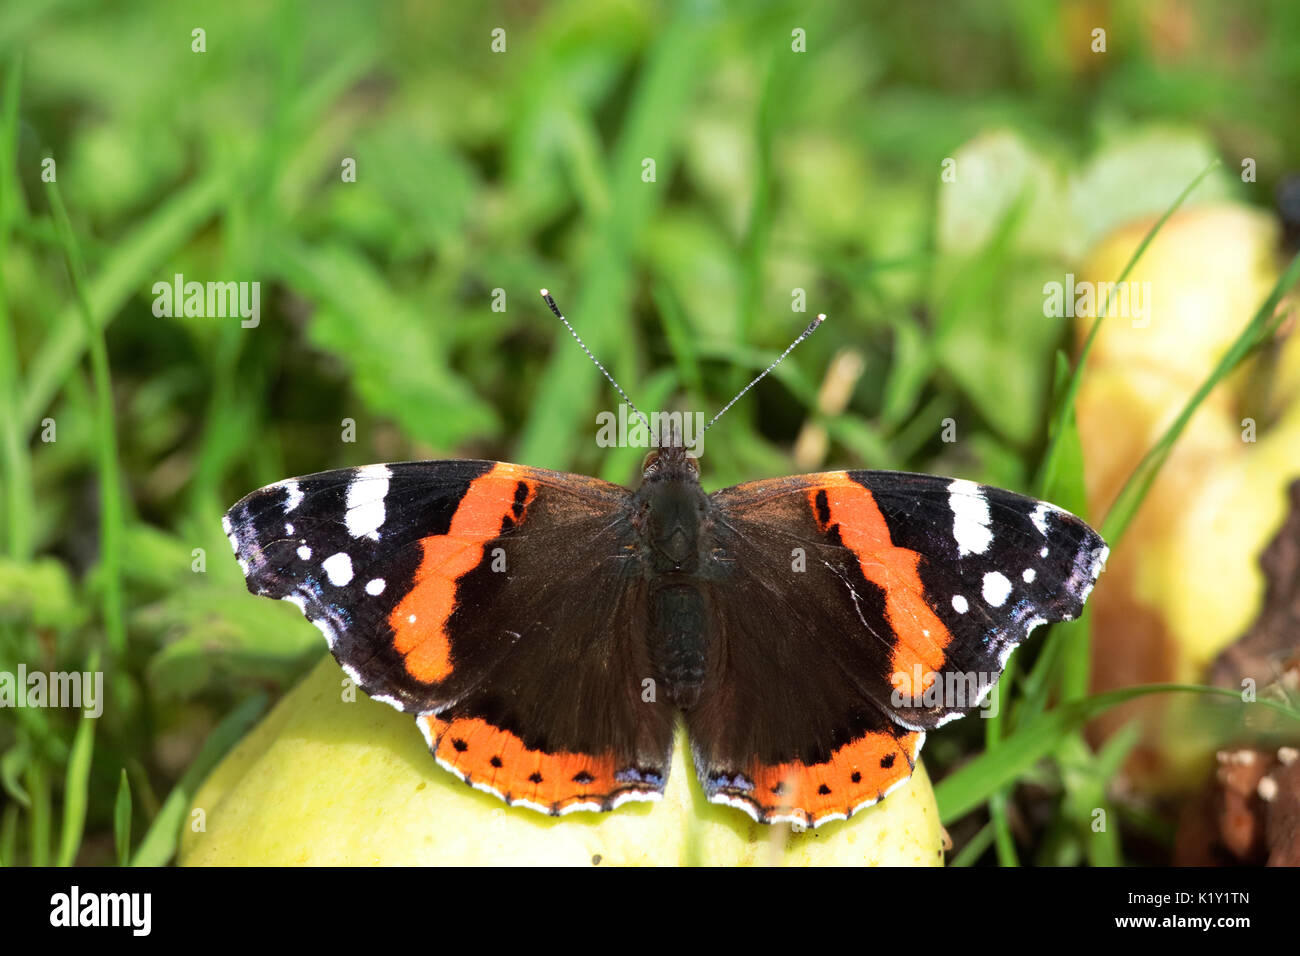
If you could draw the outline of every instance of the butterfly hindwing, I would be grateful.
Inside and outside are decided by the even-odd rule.
[[[963,481],[893,472],[831,472],[743,484],[712,495],[716,551],[709,597],[718,631],[711,669],[696,706],[687,715],[698,773],[711,799],[743,807],[760,820],[788,820],[817,825],[874,802],[907,777],[927,731],[978,706],[1000,673],[1011,650],[1039,623],[1077,617],[1106,556],[1104,543],[1083,521],[1040,501]]]
[[[672,740],[672,712],[641,697],[646,672],[645,587],[637,578],[627,490],[595,479],[488,461],[433,461],[371,466],[290,479],[254,492],[229,510],[224,524],[252,592],[291,601],[325,634],[335,658],[367,693],[415,716],[440,764],[478,788],[550,813],[607,808],[625,800],[657,798],[666,780]],[[582,588],[549,586],[552,581],[584,581]]]

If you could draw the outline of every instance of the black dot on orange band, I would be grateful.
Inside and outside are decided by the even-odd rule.
[[[529,781],[535,784],[540,784],[543,780],[541,773],[536,771],[529,776]]]
[[[490,760],[490,764],[495,768],[500,768],[503,766],[503,762],[499,756],[494,755]]]
[[[463,752],[467,750],[467,744],[463,739],[455,738],[452,741],[453,748],[458,752]]]
[[[854,771],[851,776],[852,783],[859,783],[861,780],[861,772]]]
[[[895,753],[889,753],[882,757],[880,761],[880,766],[885,769],[891,768],[895,761]]]
[[[585,770],[579,772],[572,777],[573,782],[581,784],[588,784],[594,781],[595,778]]]
[[[827,492],[823,489],[818,491],[815,497],[815,504],[817,512],[817,519],[818,523],[822,528],[826,528],[831,523],[831,516],[828,499]]]
[[[829,786],[823,783],[819,787],[817,792],[821,795],[829,795],[831,792]]]

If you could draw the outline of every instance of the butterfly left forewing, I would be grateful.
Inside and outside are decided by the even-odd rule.
[[[229,509],[222,522],[251,593],[292,602],[325,637],[335,658],[367,694],[413,714],[423,712],[455,693],[455,687],[428,679],[400,648],[400,626],[394,612],[415,583],[424,558],[423,540],[449,534],[453,520],[476,482],[484,482],[495,464],[479,460],[382,464],[324,472],[280,481],[250,493]],[[437,643],[430,634],[429,650]]]
[[[491,461],[430,461],[346,469],[285,481],[254,492],[229,510],[224,524],[252,592],[293,602],[324,633],[338,662],[369,695],[414,715],[438,762],[466,782],[514,803],[549,813],[609,809],[626,800],[658,798],[666,781],[672,741],[672,714],[664,704],[641,699],[647,671],[645,594],[635,564],[626,490],[594,479]]]

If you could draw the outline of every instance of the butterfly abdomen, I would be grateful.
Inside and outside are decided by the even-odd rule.
[[[657,677],[664,685],[667,699],[678,708],[689,709],[696,702],[705,677],[707,638],[705,599],[699,588],[689,583],[669,583],[658,587],[652,592],[650,604],[651,623],[649,656]]]

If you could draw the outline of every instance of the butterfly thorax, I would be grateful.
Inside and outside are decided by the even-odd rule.
[[[663,478],[645,482],[634,497],[634,523],[640,539],[643,560],[648,571],[656,575],[692,575],[698,571],[701,563],[701,532],[708,510],[708,499],[697,481],[678,478]]]

